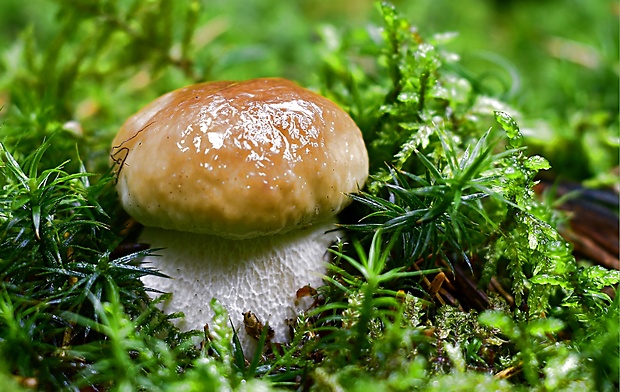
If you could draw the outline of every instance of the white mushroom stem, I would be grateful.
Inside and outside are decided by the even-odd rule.
[[[275,331],[273,342],[286,342],[290,340],[286,319],[292,319],[300,309],[296,306],[296,291],[305,285],[320,286],[326,270],[327,248],[338,239],[338,233],[333,231],[335,223],[327,222],[282,234],[238,240],[209,235],[182,232],[149,227],[145,227],[140,240],[156,248],[165,248],[157,252],[158,256],[148,256],[144,262],[172,278],[170,279],[153,276],[144,276],[143,281],[147,287],[174,294],[171,300],[164,304],[164,312],[182,311],[186,316],[177,324],[182,330],[201,329],[212,320],[213,313],[209,305],[212,298],[217,298],[228,311],[245,351],[254,351],[255,342],[244,332],[243,313],[251,310],[263,324],[267,323]]]

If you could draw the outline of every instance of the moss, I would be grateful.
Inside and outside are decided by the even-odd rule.
[[[44,2],[37,10],[12,0],[0,3],[4,49],[0,62],[1,149],[0,236],[0,389],[78,390],[91,388],[109,390],[273,390],[279,388],[302,390],[618,390],[618,298],[608,295],[620,280],[619,273],[574,257],[573,250],[558,231],[564,224],[551,204],[539,199],[534,190],[540,174],[554,170],[597,185],[619,183],[611,170],[617,163],[617,96],[605,87],[617,84],[617,73],[609,72],[614,50],[612,34],[598,34],[594,39],[566,22],[558,2],[465,3],[448,7],[444,2],[390,5],[385,3],[351,18],[306,19],[299,10],[310,5],[256,3],[240,11],[241,2],[106,1]],[[139,277],[158,273],[140,262],[151,250],[132,242],[136,233],[118,207],[109,168],[108,145],[123,119],[160,94],[197,80],[285,75],[314,88],[343,106],[360,126],[368,146],[373,180],[341,217],[348,241],[336,245],[326,285],[313,292],[314,305],[290,323],[295,335],[291,343],[270,346],[245,359],[224,310],[213,302],[217,316],[206,330],[182,333],[173,326],[178,314],[163,314],[148,295]],[[584,41],[598,56],[599,66],[590,74],[571,58],[559,58],[549,45],[566,44],[568,39]],[[606,2],[578,3],[594,30],[606,32],[610,25]],[[433,34],[428,24],[478,21],[475,28],[450,23],[463,35]],[[475,54],[488,35],[495,44],[493,57]],[[548,46],[524,53],[543,35]],[[324,6],[312,10],[315,18],[324,18]],[[527,75],[523,64],[538,64]],[[443,19],[431,7],[442,7]]]

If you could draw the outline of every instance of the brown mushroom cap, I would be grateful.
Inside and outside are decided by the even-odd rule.
[[[117,187],[123,207],[132,217],[146,226],[238,238],[245,238],[288,231],[327,219],[336,214],[349,203],[346,193],[356,192],[366,181],[368,173],[368,157],[360,131],[351,118],[333,102],[287,80],[272,78],[235,82],[226,81],[198,84],[173,91],[158,98],[126,121],[113,142],[112,157],[119,166]]]

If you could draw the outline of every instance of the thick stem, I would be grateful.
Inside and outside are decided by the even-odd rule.
[[[307,284],[318,288],[322,283],[322,276],[326,271],[327,249],[338,237],[338,232],[325,232],[334,229],[333,221],[283,234],[240,240],[153,228],[145,228],[140,239],[155,248],[164,248],[156,253],[162,256],[149,256],[144,261],[173,279],[168,279],[152,276],[142,278],[146,286],[160,291],[173,293],[172,299],[163,306],[166,312],[182,311],[186,317],[177,324],[182,330],[201,329],[210,322],[213,314],[208,304],[213,297],[217,298],[227,309],[245,349],[252,347],[252,339],[245,334],[242,313],[252,311],[262,323],[268,323],[275,331],[273,342],[285,342],[290,340],[286,319],[294,318],[298,309],[296,302],[296,291]]]

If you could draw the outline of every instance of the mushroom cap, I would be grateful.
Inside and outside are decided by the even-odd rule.
[[[117,165],[117,187],[122,205],[131,216],[143,225],[188,232],[210,234],[233,238],[246,238],[283,232],[325,220],[341,211],[351,201],[345,194],[355,192],[362,187],[368,176],[368,157],[360,130],[349,116],[332,101],[284,79],[267,78],[239,82],[223,81],[198,84],[175,90],[158,98],[127,120],[113,141],[112,158]]]

